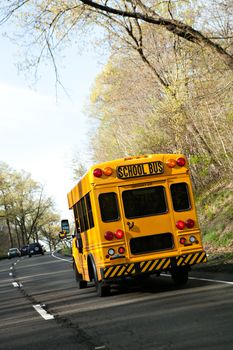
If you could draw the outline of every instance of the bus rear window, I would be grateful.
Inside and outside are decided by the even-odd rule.
[[[105,222],[118,221],[119,219],[119,215],[118,202],[116,193],[112,192],[108,192],[110,193],[103,193],[99,195],[99,202],[101,214],[102,221]]]
[[[163,214],[167,212],[167,206],[165,196],[165,191],[163,186],[157,186],[155,187],[143,188],[132,190],[127,190],[122,193],[125,215],[128,219]]]
[[[172,184],[170,188],[172,197],[173,205],[175,211],[183,211],[188,210],[191,208],[188,191],[188,187],[186,183],[175,183],[177,184]]]

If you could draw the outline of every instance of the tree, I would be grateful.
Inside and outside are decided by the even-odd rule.
[[[163,84],[156,84],[156,75],[152,76],[150,67],[146,64],[142,65],[137,55],[129,54],[129,49],[112,56],[102,73],[98,76],[91,96],[92,106],[92,115],[97,116],[100,121],[100,125],[94,138],[99,140],[99,143],[93,142],[93,148],[96,159],[100,161],[132,155],[148,153],[181,152],[187,155],[192,165],[194,182],[199,189],[222,177],[231,176],[232,171],[231,164],[233,156],[232,129],[232,120],[230,116],[232,112],[232,74],[222,69],[221,63],[215,61],[214,55],[209,57],[209,64],[207,64],[205,55],[201,55],[198,49],[185,43],[178,49],[172,45],[168,47],[166,39],[163,35],[154,36],[150,28],[143,26],[144,50],[150,57],[150,63],[167,83],[169,88],[165,89]]]
[[[59,221],[58,215],[55,214],[52,199],[44,194],[43,186],[33,180],[30,175],[24,171],[20,172],[17,172],[4,163],[0,163],[0,178],[1,190],[0,195],[1,217],[6,223],[8,230],[8,234],[11,247],[15,245],[19,246],[29,243],[29,241],[38,241],[42,234],[43,227],[47,225],[47,223],[53,224]]]
[[[224,62],[229,69],[233,70],[232,41],[232,31],[225,31],[219,30],[219,20],[222,14],[228,23],[232,18],[232,13],[226,10],[231,6],[230,0],[214,0],[216,11],[210,21],[206,22],[206,16],[209,11],[201,0],[197,0],[193,6],[191,1],[175,0],[156,1],[148,0],[98,0],[94,1],[86,0],[41,0],[37,1],[27,0],[3,0],[1,4],[1,23],[14,19],[23,27],[23,40],[31,40],[26,44],[32,52],[30,42],[37,51],[33,60],[28,61],[28,66],[39,64],[43,56],[50,57],[53,63],[57,80],[60,81],[56,61],[56,54],[62,43],[66,43],[72,38],[72,34],[82,40],[85,30],[97,25],[105,29],[109,38],[115,37],[119,41],[124,31],[128,36],[128,42],[137,49],[143,60],[147,63],[147,58],[143,53],[143,39],[141,26],[147,24],[154,32],[159,31],[167,32],[180,40],[176,42],[188,42],[208,52],[212,52]],[[198,10],[198,17],[191,16],[195,6]]]

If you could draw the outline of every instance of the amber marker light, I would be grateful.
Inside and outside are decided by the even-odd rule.
[[[103,170],[103,174],[106,176],[108,176],[112,175],[113,171],[111,167],[105,167]]]
[[[170,159],[166,160],[166,165],[170,168],[174,168],[175,167],[177,163],[175,159]]]

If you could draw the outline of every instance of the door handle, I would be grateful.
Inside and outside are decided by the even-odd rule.
[[[127,224],[129,228],[130,231],[134,226],[134,222],[133,221],[131,222],[127,222]]]

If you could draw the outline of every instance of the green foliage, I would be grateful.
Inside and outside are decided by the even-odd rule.
[[[229,248],[233,246],[233,184],[231,183],[222,182],[217,185],[213,186],[209,188],[198,198],[197,205],[203,236],[204,242],[207,246],[211,246],[217,248],[221,247],[225,247]]]

